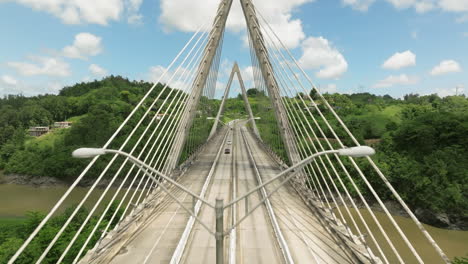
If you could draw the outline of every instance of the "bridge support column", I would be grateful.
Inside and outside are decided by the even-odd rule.
[[[256,125],[255,121],[249,101],[247,95],[245,87],[241,73],[237,62],[235,62],[231,72],[230,76],[219,110],[212,128],[208,140],[215,134],[221,115],[224,110],[225,102],[227,100],[234,76],[235,73],[238,78],[239,84],[241,88],[241,91],[245,106],[247,112],[249,117],[249,122],[255,135],[261,140],[260,134]]]
[[[278,125],[281,136],[286,149],[289,161],[292,164],[296,164],[301,160],[295,141],[295,137],[290,125],[282,100],[279,87],[275,77],[268,53],[267,48],[264,43],[264,39],[260,28],[258,27],[259,23],[255,12],[254,12],[251,0],[240,0],[253,46],[258,60],[260,69],[268,91],[275,113],[276,118],[278,121]]]
[[[241,89],[242,95],[245,105],[247,111],[249,116],[251,126],[255,135],[261,140],[260,134],[256,125],[255,119],[253,115],[252,111],[248,98],[244,83],[241,74],[240,70],[237,63],[236,62],[233,68],[233,69],[237,74],[237,75]]]
[[[224,200],[222,199],[217,198],[216,201],[215,205],[216,225],[216,231],[215,235],[216,243],[216,264],[223,264],[224,262],[224,207]]]
[[[207,81],[211,67],[221,40],[223,36],[228,15],[232,5],[232,0],[222,0],[218,8],[218,14],[215,18],[215,22],[209,36],[209,41],[206,46],[203,57],[198,68],[197,75],[193,82],[194,95],[190,97],[187,103],[187,107],[183,116],[183,118],[177,130],[177,135],[179,135],[181,139],[171,152],[169,156],[173,158],[170,163],[171,170],[177,166],[190,129],[191,128],[202,93]]]

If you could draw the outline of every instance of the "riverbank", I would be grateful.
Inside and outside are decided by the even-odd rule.
[[[11,184],[22,185],[40,188],[53,187],[66,187],[70,186],[73,182],[64,181],[53,177],[41,176],[42,177],[14,174],[10,174],[6,175],[0,170],[0,184]],[[87,188],[94,184],[95,179],[84,179],[77,185],[80,187]],[[97,188],[103,188],[107,187],[111,180],[108,178],[104,178],[98,183]],[[115,186],[121,183],[121,179],[116,179],[113,186]],[[124,187],[128,187],[127,183]]]
[[[429,210],[418,208],[411,208],[411,209],[418,219],[420,221],[425,224],[439,228],[450,230],[468,231],[468,219],[457,219],[453,217],[449,217],[446,213],[436,213]],[[398,216],[410,219],[410,217],[407,213],[398,202],[394,201],[384,201],[384,204],[389,212],[394,216]],[[370,204],[370,208],[374,211],[380,212],[384,213],[384,211],[378,202],[374,202]],[[362,210],[366,209],[365,204],[355,199],[355,203],[358,208]],[[349,208],[352,208],[352,204],[348,201],[346,201]]]
[[[11,184],[0,184],[0,201],[10,201],[7,203],[2,203],[0,207],[0,231],[14,228],[22,225],[26,219],[26,213],[30,211],[38,211],[46,214],[68,188],[67,186],[38,186]],[[450,258],[465,256],[468,253],[466,249],[466,241],[468,241],[468,232],[455,230],[442,229],[426,225],[425,226],[428,231],[440,245]],[[427,243],[425,239],[409,218],[396,215],[394,217],[397,222],[403,229],[411,241],[413,241],[419,252],[433,252],[432,248]],[[403,254],[407,254],[404,243],[399,240],[399,236],[390,223],[385,215],[375,208],[375,214],[399,249],[401,248]],[[79,202],[90,188],[77,187],[70,195],[59,209],[58,214]],[[364,209],[359,209],[362,215],[379,241],[385,240],[380,234],[369,213]],[[103,189],[98,189],[93,192],[84,206],[90,209],[102,193]],[[353,216],[357,218],[356,211],[351,209]],[[384,248],[385,252],[391,252],[390,248]],[[100,206],[97,211],[101,211],[104,207]],[[359,229],[364,230],[364,228],[361,224]],[[392,259],[393,263],[397,263]]]
[[[467,219],[456,219],[450,218],[446,213],[435,213],[425,209],[417,208],[412,210],[421,222],[439,228],[450,230],[455,230],[468,231],[468,223]],[[5,175],[2,170],[0,172],[0,184],[10,184],[34,187],[35,188],[61,187],[65,189],[71,184],[70,182],[62,181],[56,178],[50,177],[41,177],[12,174]],[[403,217],[409,218],[409,216],[397,202],[393,201],[385,201],[384,203],[391,214]],[[83,179],[77,187],[86,188],[91,186],[95,181]],[[370,205],[370,206],[373,211],[384,212],[380,205],[376,201]],[[99,188],[105,188],[111,180],[106,178],[101,180],[97,186]],[[356,206],[360,209],[365,209],[365,205],[361,202],[355,199]],[[116,186],[122,181],[118,178],[113,186]],[[349,207],[352,207],[350,202],[346,201]]]

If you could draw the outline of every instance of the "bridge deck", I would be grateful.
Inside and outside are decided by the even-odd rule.
[[[354,258],[348,254],[344,248],[340,247],[341,243],[323,227],[323,225],[303,202],[291,185],[286,185],[270,198],[273,208],[292,255],[294,261],[298,263],[354,263]],[[246,136],[252,149],[254,159],[264,182],[272,178],[281,172],[274,160],[259,146],[250,133],[246,133]],[[266,187],[268,193],[276,188],[281,183],[277,181]]]
[[[290,186],[285,186],[270,199],[275,215],[295,263],[355,263],[353,257],[349,255],[315,217]],[[107,250],[100,253],[113,252],[104,258],[100,257],[98,263],[169,263],[190,217],[178,204],[161,194],[160,202],[147,222],[135,232],[117,249]],[[232,199],[233,182],[232,175],[236,174],[237,196],[241,195],[258,184],[255,178],[253,166],[248,158],[248,147],[240,135],[240,127],[236,127],[227,137],[235,145],[233,154],[224,154],[224,148],[231,148],[233,145],[222,145],[224,136],[219,134],[201,154],[186,174],[180,179],[180,183],[197,193],[200,192],[219,149],[223,150],[207,190],[206,199],[214,202],[216,197],[221,197],[228,201]],[[284,258],[275,234],[265,206],[261,206],[236,229],[236,263],[284,263]],[[215,263],[215,239],[200,224],[195,223],[181,258],[182,263]],[[263,150],[250,133],[245,133],[248,142],[263,181],[267,180],[281,171],[274,160]],[[202,206],[199,216],[214,231],[214,210],[206,206]],[[171,190],[190,208],[192,204],[192,199],[176,189]],[[249,199],[249,208],[260,202],[260,193],[255,193]],[[239,219],[245,214],[244,201],[237,205],[237,218]],[[226,260],[229,258],[230,238],[225,238]],[[231,213],[226,209],[225,227],[230,226]],[[268,186],[267,190],[272,190],[278,182]],[[232,172],[233,160],[237,172]]]

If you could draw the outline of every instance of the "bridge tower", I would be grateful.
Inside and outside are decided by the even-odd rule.
[[[194,119],[204,87],[206,86],[208,77],[214,60],[224,34],[227,18],[231,8],[233,0],[222,0],[218,8],[217,15],[215,18],[212,29],[208,38],[208,42],[205,48],[203,57],[198,68],[197,74],[193,84],[194,94],[187,103],[188,105],[182,117],[182,121],[178,128],[176,138],[182,139],[174,147],[169,156],[173,158],[170,161],[172,169],[177,166],[188,135]]]
[[[264,42],[262,33],[258,25],[258,20],[252,6],[251,0],[240,0],[248,28],[248,32],[252,40],[255,54],[259,64],[263,80],[267,88],[268,92],[274,111],[281,137],[286,148],[286,152],[290,163],[293,164],[301,160],[294,138],[294,134],[288,119],[285,108],[281,101],[281,96],[267,49]],[[188,106],[178,129],[177,133],[180,140],[174,148],[172,155],[171,167],[174,168],[178,165],[188,134],[193,122],[200,99],[201,95],[206,84],[210,69],[224,34],[226,23],[232,4],[232,0],[223,0],[218,7],[218,14],[215,18],[212,30],[209,37],[209,42],[206,47],[203,59],[198,67],[197,76],[193,84],[195,92],[188,102]],[[258,135],[258,131],[254,131]]]

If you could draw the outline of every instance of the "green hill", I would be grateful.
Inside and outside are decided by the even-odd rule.
[[[366,93],[348,95],[338,94],[324,94],[325,97],[360,142],[374,142],[377,152],[375,160],[394,186],[413,209],[429,223],[440,226],[468,228],[468,100],[463,95],[441,98],[436,95],[422,96],[411,94],[401,99],[395,99],[389,96],[378,96]],[[34,176],[47,176],[69,181],[75,179],[89,161],[71,158],[70,153],[78,147],[101,147],[153,84],[149,83],[130,81],[121,77],[112,76],[104,79],[63,88],[58,95],[44,95],[29,97],[10,95],[0,100],[0,169],[6,174],[12,173]],[[280,140],[269,98],[255,89],[249,89],[249,99],[255,116],[260,118],[257,122],[263,140],[268,143],[277,154],[286,159],[284,148]],[[242,98],[238,97],[227,100],[224,121],[245,118],[246,114]],[[51,126],[55,121],[73,121],[72,127],[68,129],[57,129],[40,137],[30,137],[27,132],[29,126]],[[193,130],[191,142],[202,142],[209,131],[211,122],[194,122],[202,126]],[[316,95],[311,94],[318,106],[334,127],[339,127],[332,115]],[[210,111],[201,115],[200,120],[215,114],[219,100],[205,100],[203,104],[209,104]],[[89,174],[91,180],[104,167],[109,158],[103,157]],[[391,200],[392,196],[383,184],[375,184],[377,191],[386,200]],[[362,167],[372,182],[379,183],[378,177],[368,165],[363,163]],[[317,118],[326,138],[332,138],[333,134],[321,120]],[[299,126],[306,121],[312,122],[311,117],[294,114]],[[285,99],[292,107],[299,107],[300,96]],[[362,182],[357,179],[366,196],[372,200],[371,195]],[[163,86],[159,83],[154,94],[158,94]],[[339,137],[345,136],[345,132],[337,128]],[[450,219],[449,223],[442,221],[445,214]],[[348,138],[344,144],[353,145]],[[116,145],[123,140],[117,138]],[[311,144],[307,141],[300,144]]]

